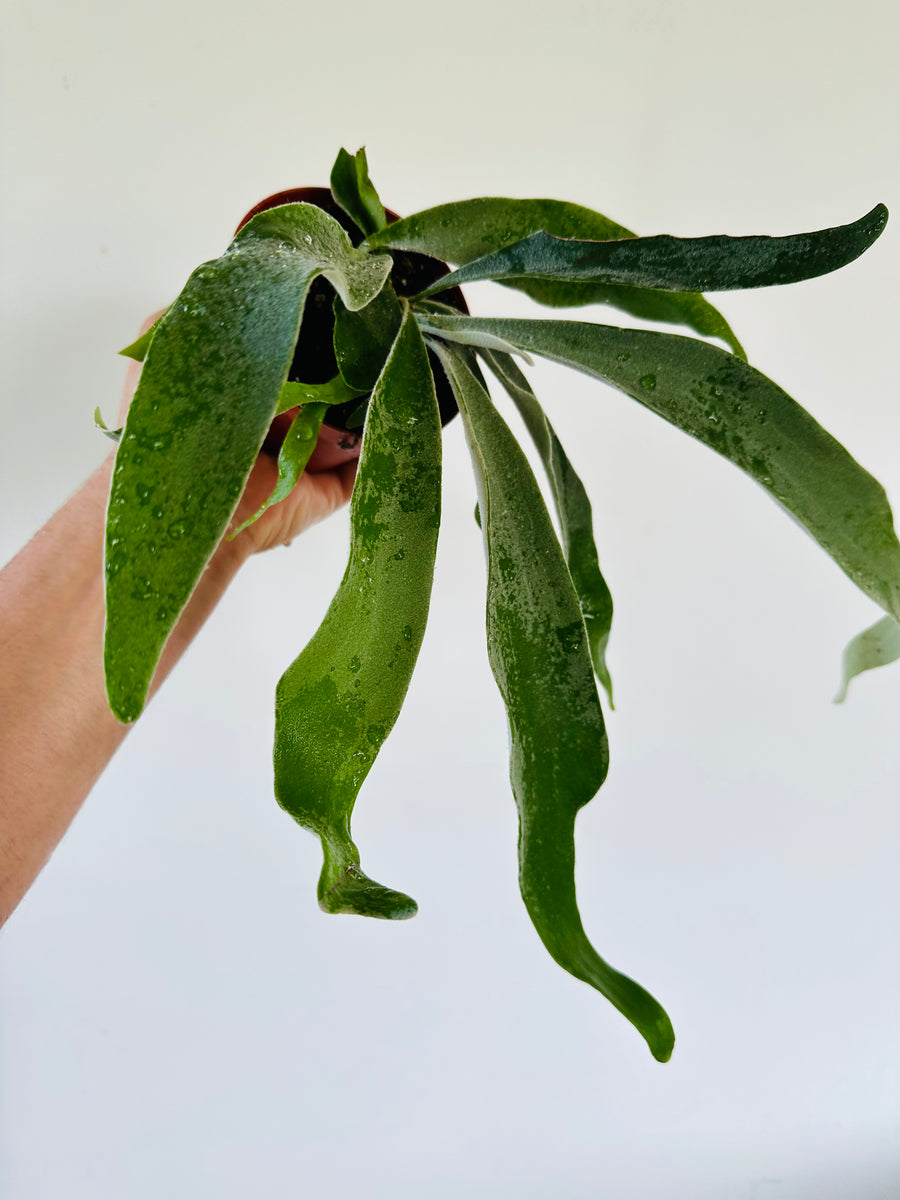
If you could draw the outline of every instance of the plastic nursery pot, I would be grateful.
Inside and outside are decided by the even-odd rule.
[[[294,356],[288,377],[289,381],[320,384],[334,378],[338,370],[333,344],[334,324],[333,306],[335,291],[323,276],[314,280],[308,293]],[[348,429],[345,422],[365,397],[346,404],[333,406],[329,411],[321,428],[316,447],[306,467],[309,472],[323,471],[358,458],[361,448],[362,428]],[[266,197],[251,209],[237,226],[236,233],[253,217],[266,210],[289,203],[307,203],[319,207],[337,220],[356,246],[363,240],[363,234],[338,204],[328,188],[306,187],[284,190]],[[450,270],[446,263],[416,252],[392,251],[394,263],[390,279],[398,296],[414,296]],[[446,425],[458,412],[454,395],[437,357],[429,351],[442,425]],[[297,409],[282,414],[275,419],[263,447],[264,452],[276,455]],[[466,315],[469,311],[461,290],[455,287],[433,297]],[[391,209],[385,209],[390,222],[400,219]]]

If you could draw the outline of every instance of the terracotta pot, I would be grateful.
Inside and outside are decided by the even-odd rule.
[[[289,380],[319,384],[332,379],[338,372],[333,346],[333,312],[334,288],[320,275],[310,286],[293,361],[288,376]],[[344,423],[362,399],[330,409],[307,469],[312,472],[322,471],[359,457],[361,445],[361,430],[347,430]],[[257,214],[279,205],[302,202],[320,207],[339,222],[356,246],[363,240],[363,235],[335,201],[328,188],[308,187],[284,190],[265,198],[246,214],[238,226],[238,230]],[[446,263],[416,252],[394,251],[391,279],[398,296],[412,296],[450,270]],[[429,352],[442,424],[449,422],[458,411],[451,387],[436,356]],[[275,419],[262,449],[276,455],[296,409]],[[460,289],[452,288],[433,297],[467,314],[469,310]],[[398,219],[398,215],[387,208],[386,213],[390,222]]]

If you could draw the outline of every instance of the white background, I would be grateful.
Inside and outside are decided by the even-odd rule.
[[[360,798],[355,826],[367,870],[419,899],[419,917],[401,925],[323,916],[314,903],[320,851],[271,799],[272,693],[279,674],[313,632],[344,569],[345,514],[249,565],[125,745],[0,940],[0,1192],[6,1200],[347,1195],[358,1186],[374,1200],[617,1196],[617,1200],[892,1200],[900,1196],[897,907],[900,668],[859,679],[845,707],[832,706],[842,645],[879,613],[749,479],[615,392],[546,365],[531,376],[592,495],[602,563],[617,603],[610,659],[617,691],[609,784],[578,821],[578,878],[584,921],[602,954],[650,988],[671,1012],[679,1040],[671,1064],[654,1064],[637,1033],[598,996],[551,964],[517,898],[514,808],[506,780],[506,727],[483,649],[483,563],[460,425],[446,432],[445,519],[431,623],[407,705]],[[897,10],[892,3],[490,3],[223,3],[195,0],[2,0],[1,278],[2,559],[13,554],[108,452],[90,414],[114,416],[125,365],[114,352],[178,291],[194,265],[222,251],[238,218],[260,197],[285,186],[325,183],[337,148],[365,145],[384,202],[403,213],[469,195],[549,195],[593,206],[642,233],[785,233],[849,222],[880,200],[899,208]],[[720,297],[752,360],[809,408],[900,501],[900,414],[896,342],[900,239],[896,217],[872,252],[839,274],[792,287]],[[534,313],[525,298],[483,283],[468,290],[476,313]]]

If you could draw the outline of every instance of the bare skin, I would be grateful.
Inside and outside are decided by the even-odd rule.
[[[104,615],[103,560],[105,510],[114,455],[110,456],[0,574],[0,926],[11,914],[50,856],[130,727],[114,719],[107,704],[102,665]],[[356,463],[317,474],[305,474],[291,495],[231,541],[223,538],[169,640],[150,689],[152,696],[187,648],[243,564],[253,554],[285,543],[350,500]],[[263,452],[254,466],[232,523],[233,529],[260,507],[277,482],[276,458]],[[126,383],[122,417],[132,394],[141,368],[132,362]]]

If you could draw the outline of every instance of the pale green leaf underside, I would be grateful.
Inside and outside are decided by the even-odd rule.
[[[397,717],[409,684],[427,620],[440,515],[441,429],[431,372],[422,338],[408,311],[370,401],[351,509],[351,549],[345,576],[319,629],[281,679],[276,693],[275,788],[278,801],[299,823],[321,836],[325,860],[318,890],[320,904],[325,910],[397,919],[413,916],[416,904],[409,897],[373,882],[362,871],[349,824],[359,790]]]
[[[843,656],[841,686],[834,703],[842,703],[846,698],[850,680],[867,671],[900,660],[900,623],[892,617],[886,616],[872,626],[855,637],[846,647]]]
[[[455,343],[481,349],[497,351],[507,355],[521,357],[529,364],[533,362],[530,355],[503,339],[484,331],[452,330],[437,327],[431,324],[427,314],[417,313],[417,322],[424,335],[436,336]]]
[[[578,910],[574,884],[574,827],[577,811],[593,797],[605,778],[608,760],[607,740],[580,607],[548,514],[526,458],[470,367],[469,352],[438,342],[434,345],[451,381],[462,415],[475,469],[488,564],[487,635],[490,662],[509,715],[511,742],[510,775],[520,819],[519,859],[521,892],[530,916],[548,951],[563,968],[603,993],[642,1033],[655,1057],[664,1062],[671,1054],[674,1038],[668,1016],[644,989],[612,968],[596,953],[585,933]]]
[[[482,256],[507,247],[541,230],[556,237],[601,241],[636,237],[631,231],[599,213],[577,204],[550,199],[518,199],[487,197],[441,205],[399,220],[368,239],[370,246],[414,250],[451,263],[466,264]],[[538,303],[555,307],[608,304],[641,319],[684,325],[705,337],[714,337],[726,342],[739,357],[747,357],[725,318],[699,294],[665,292],[623,284],[590,283],[537,279],[505,280],[503,284],[525,292]]]
[[[704,342],[674,335],[565,321],[539,321],[462,317],[433,317],[434,326],[489,332],[532,352],[577,369],[609,383],[725,457],[746,472],[787,508],[859,587],[891,615],[900,618],[900,549],[884,489],[798,404],[770,379],[740,360]]]
[[[275,412],[294,352],[307,290],[314,276],[324,272],[348,304],[362,306],[380,291],[390,267],[388,256],[370,256],[354,250],[337,221],[310,205],[289,205],[258,215],[243,228],[223,256],[199,267],[156,327],[120,441],[113,475],[106,533],[106,600],[105,671],[111,709],[123,722],[139,716],[163,646],[208,561],[224,533]]]
[[[880,204],[857,221],[847,225],[786,237],[769,236],[677,238],[668,235],[600,241],[562,238],[539,230],[522,240],[477,259],[443,277],[420,294],[424,297],[445,288],[485,280],[503,281],[526,278],[587,283],[626,284],[643,288],[682,292],[700,292],[753,288],[793,283],[829,273],[855,260],[881,235],[887,220],[887,209]]]
[[[564,450],[558,437],[525,377],[508,354],[481,352],[484,360],[514,401],[540,456],[550,484],[561,531],[563,551],[584,618],[594,669],[613,706],[612,684],[605,657],[610,635],[613,612],[612,595],[601,572],[593,532],[592,509],[586,490]]]

